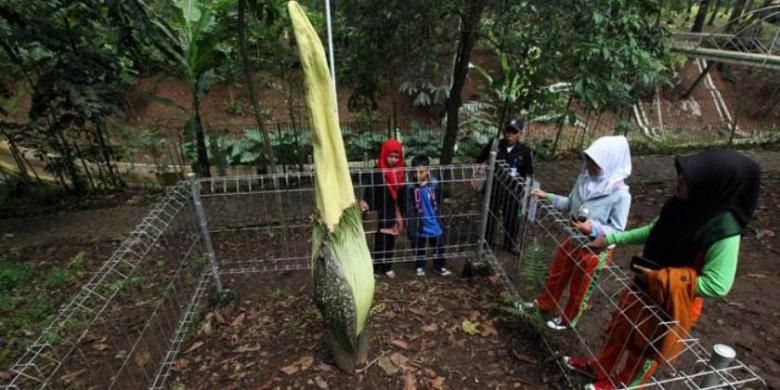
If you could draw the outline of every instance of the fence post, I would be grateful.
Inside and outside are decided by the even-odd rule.
[[[479,238],[485,248],[489,245],[485,239],[485,237],[489,221],[490,205],[494,180],[496,159],[497,155],[496,146],[496,142],[495,138],[492,142],[490,156],[488,162],[486,182],[484,193],[480,229],[480,236]]]
[[[734,349],[724,344],[715,344],[713,347],[713,353],[708,364],[715,369],[715,371],[708,373],[704,378],[702,382],[702,388],[709,388],[719,386],[722,382],[722,378],[718,371],[725,369],[729,364],[732,361],[736,358],[736,353]]]
[[[202,238],[205,243],[212,275],[218,293],[223,294],[223,286],[221,280],[214,250],[208,229],[207,221],[201,198],[200,187],[196,175],[193,173],[189,173],[188,178],[190,182],[193,201],[195,208],[199,226]]]

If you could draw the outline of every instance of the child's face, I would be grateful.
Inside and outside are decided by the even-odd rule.
[[[393,152],[389,154],[387,158],[387,162],[388,166],[393,167],[395,167],[398,163],[400,159],[400,154],[395,152]]]
[[[429,176],[429,167],[425,166],[417,166],[415,169],[415,173],[417,181],[422,182],[427,181]]]
[[[585,163],[586,169],[590,176],[597,177],[601,175],[601,169],[591,158],[586,155],[585,158]]]

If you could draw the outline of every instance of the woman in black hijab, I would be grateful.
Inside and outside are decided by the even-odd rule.
[[[684,323],[692,327],[700,315],[704,297],[723,297],[729,292],[735,279],[741,236],[756,209],[760,185],[760,167],[752,160],[736,151],[714,150],[676,159],[677,187],[675,195],[665,203],[658,218],[646,226],[597,238],[590,246],[600,249],[612,244],[619,245],[645,244],[643,255],[632,262],[632,268],[637,274],[634,290],[645,289],[643,294],[624,292],[619,303],[622,312],[632,306],[638,307],[635,297],[642,295],[665,310],[670,317],[680,316],[680,306],[683,301]],[[653,374],[659,361],[671,361],[658,356],[658,348],[651,354],[647,345],[630,347],[639,329],[632,329],[624,315],[614,314],[606,342],[600,353],[593,359],[563,357],[568,368],[594,376],[597,380],[585,388],[597,390],[612,389],[620,385],[631,386],[645,383]],[[662,274],[668,278],[671,272],[682,281],[690,281],[689,297],[667,296],[663,303],[659,301],[658,277]],[[617,366],[624,354],[628,354],[624,367],[618,373]],[[669,313],[669,303],[676,304],[675,313]],[[665,278],[667,290],[674,283]],[[619,328],[627,331],[615,332]],[[687,274],[679,273],[687,269]]]

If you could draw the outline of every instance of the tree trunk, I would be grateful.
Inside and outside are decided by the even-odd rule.
[[[715,0],[712,7],[713,8],[711,14],[709,21],[708,20],[707,25],[712,26],[713,26],[715,20],[719,11],[719,10],[721,3],[719,0]]]
[[[553,144],[552,149],[551,156],[555,156],[562,131],[564,125],[566,120],[568,120],[569,110],[573,101],[573,95],[570,95],[564,113],[563,117],[559,120],[557,125],[556,134]]]
[[[101,154],[107,167],[109,174],[109,178],[111,185],[115,188],[121,188],[125,186],[125,184],[121,179],[118,172],[115,172],[112,163],[112,154],[110,148],[103,134],[103,122],[102,118],[97,118],[93,120],[95,126],[95,130]]]
[[[193,107],[194,115],[193,119],[194,121],[196,141],[197,157],[197,172],[200,177],[210,177],[210,168],[207,150],[205,143],[205,137],[200,114],[200,102],[196,89],[193,92]]]
[[[699,33],[702,32],[704,24],[706,19],[707,13],[711,0],[702,0],[700,3],[698,12],[697,12],[691,32]]]
[[[726,32],[731,32],[734,27],[739,24],[738,22],[745,8],[747,0],[737,0],[734,5],[727,24],[725,28]]]
[[[246,83],[249,96],[258,128],[261,132],[263,139],[264,156],[271,173],[276,173],[276,164],[271,141],[270,135],[267,128],[263,124],[260,106],[257,98],[254,80],[251,70],[246,48],[245,27],[245,16],[246,0],[239,0],[238,21],[239,54],[241,58]]]
[[[446,131],[442,147],[441,164],[450,164],[454,156],[454,150],[457,139],[459,120],[459,110],[462,104],[461,94],[466,81],[471,52],[477,40],[477,33],[480,23],[481,15],[485,5],[485,0],[468,0],[461,21],[461,29],[456,60],[454,65],[452,86],[445,104],[447,115]]]

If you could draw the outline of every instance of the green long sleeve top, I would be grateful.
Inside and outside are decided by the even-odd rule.
[[[718,240],[709,247],[705,255],[704,264],[696,283],[696,294],[705,297],[724,297],[730,290],[735,279],[741,236],[736,235]],[[651,230],[655,224],[656,220],[644,226],[627,231],[611,233],[606,236],[607,241],[610,245],[614,244],[620,246],[645,244]]]

